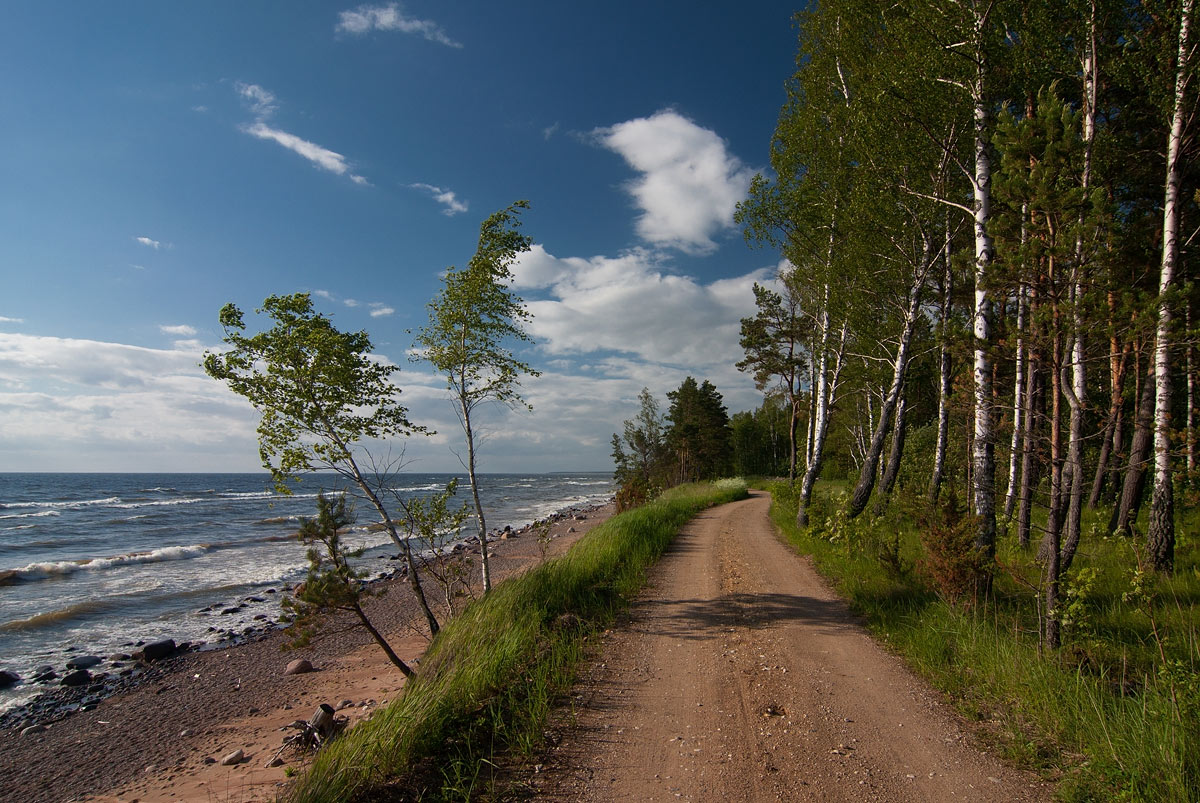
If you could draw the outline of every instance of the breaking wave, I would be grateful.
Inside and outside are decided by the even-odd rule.
[[[83,571],[94,571],[129,565],[143,564],[190,559],[198,557],[208,552],[214,547],[210,544],[198,544],[198,545],[166,547],[149,551],[133,552],[111,557],[65,561],[39,562],[15,569],[0,570],[0,586],[63,577]]]

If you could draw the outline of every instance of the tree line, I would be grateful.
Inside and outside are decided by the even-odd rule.
[[[936,502],[949,482],[960,487],[975,522],[974,547],[984,564],[994,557],[998,530],[1012,529],[1022,546],[1040,541],[1047,611],[1058,606],[1059,584],[1079,548],[1083,510],[1108,506],[1111,531],[1140,538],[1147,565],[1164,574],[1173,571],[1176,540],[1176,498],[1192,488],[1197,468],[1192,239],[1197,235],[1197,174],[1194,163],[1194,0],[1015,2],[1008,0],[821,0],[796,16],[800,46],[770,151],[771,172],[757,176],[737,215],[749,241],[779,248],[787,261],[773,286],[756,288],[757,314],[742,323],[743,364],[770,398],[757,415],[787,447],[786,472],[798,484],[799,524],[805,524],[817,477],[845,475],[853,481],[844,513],[851,518],[892,493],[899,479]],[[1047,640],[1057,642],[1054,617],[1049,617]],[[1135,524],[1149,501],[1144,534]]]

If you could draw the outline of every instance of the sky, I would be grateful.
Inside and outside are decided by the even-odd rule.
[[[774,277],[780,254],[748,246],[732,217],[754,174],[763,172],[796,52],[795,5],[781,2],[434,2],[364,4],[316,2],[110,3],[19,0],[6,5],[0,45],[0,471],[259,471],[254,409],[199,368],[204,352],[222,346],[217,310],[229,301],[245,310],[251,332],[267,325],[252,313],[268,295],[307,292],[340,329],[368,331],[380,357],[401,366],[394,377],[412,419],[437,433],[387,445],[416,472],[458,471],[463,437],[441,378],[413,357],[413,339],[447,268],[470,260],[483,219],[521,198],[531,202],[521,228],[535,243],[514,267],[514,289],[528,305],[533,343],[518,353],[542,373],[521,383],[532,411],[486,408],[480,469],[485,472],[611,470],[611,435],[636,413],[638,392],[646,386],[661,400],[688,375],[714,382],[732,413],[761,403],[750,377],[737,371],[739,320],[754,313],[752,285]]]

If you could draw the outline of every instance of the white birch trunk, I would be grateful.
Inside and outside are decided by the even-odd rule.
[[[991,199],[991,168],[988,150],[988,111],[984,95],[984,80],[987,68],[983,50],[983,28],[986,18],[979,14],[976,21],[976,34],[978,64],[972,87],[974,130],[974,238],[975,242],[973,335],[974,339],[973,379],[974,383],[974,419],[972,457],[973,479],[973,511],[978,520],[976,547],[989,560],[994,553],[996,532],[995,505],[994,427],[992,409],[992,361],[990,351],[992,343],[992,296],[987,284],[991,281],[993,246],[989,230]]]
[[[1022,389],[1024,378],[1025,353],[1026,349],[1026,320],[1028,305],[1028,285],[1022,280],[1018,291],[1017,314],[1017,339],[1015,359],[1013,402],[1013,429],[1009,459],[1008,480],[1004,508],[1004,517],[1011,520],[1014,510],[1018,480],[1018,465],[1023,443],[1023,429],[1025,422],[1023,417],[1024,407]]]
[[[1170,420],[1171,394],[1170,353],[1173,316],[1170,296],[1175,287],[1178,252],[1179,205],[1181,176],[1180,151],[1184,134],[1185,98],[1189,76],[1189,37],[1193,0],[1182,0],[1180,8],[1178,49],[1172,120],[1167,150],[1162,253],[1155,348],[1155,368],[1156,390],[1154,422],[1154,485],[1148,534],[1148,549],[1151,562],[1156,570],[1169,571],[1173,568],[1174,546],[1173,495],[1170,448]]]

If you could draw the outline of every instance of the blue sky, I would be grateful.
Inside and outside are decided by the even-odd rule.
[[[457,470],[460,432],[440,379],[407,355],[445,268],[470,259],[482,219],[519,198],[532,202],[522,220],[536,247],[516,266],[516,289],[529,304],[536,345],[522,354],[544,373],[523,383],[533,413],[489,409],[483,471],[608,470],[610,437],[633,412],[643,385],[661,397],[689,374],[715,382],[731,412],[759,403],[751,381],[736,371],[738,319],[753,312],[752,284],[774,275],[779,254],[747,248],[730,216],[753,174],[763,169],[796,47],[791,4],[776,2],[443,3],[415,0],[385,4],[307,3],[18,2],[6,5],[0,47],[0,470],[215,471],[258,469],[253,410],[198,369],[202,352],[220,345],[217,310],[229,300],[250,311],[268,295],[306,291],[341,329],[367,329],[381,354],[403,367],[396,376],[412,418],[440,434],[404,444],[412,471]]]

